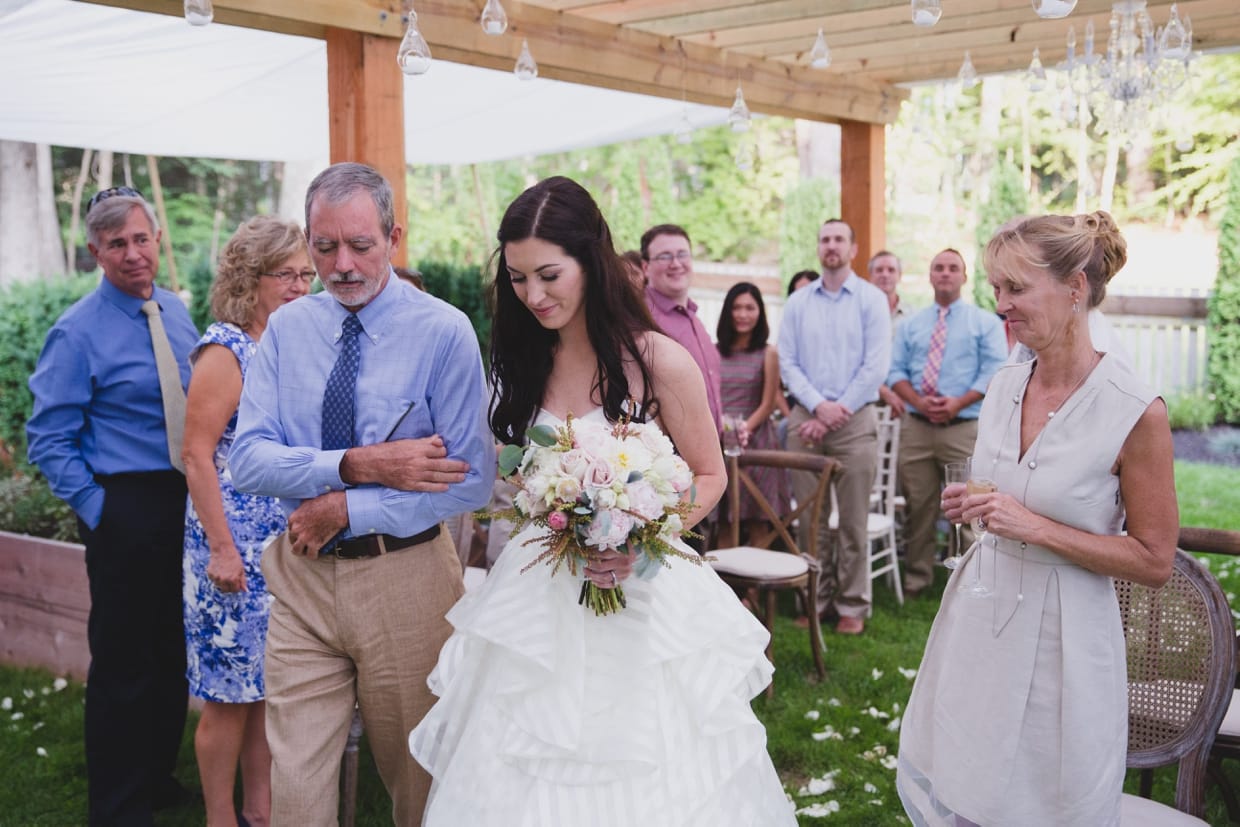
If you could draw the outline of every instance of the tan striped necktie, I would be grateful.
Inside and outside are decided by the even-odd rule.
[[[173,352],[162,320],[160,308],[155,300],[147,300],[141,308],[148,319],[148,325],[157,368],[163,406],[169,455],[172,466],[183,473],[185,469],[181,456],[186,408],[186,397],[181,381],[179,367]]]

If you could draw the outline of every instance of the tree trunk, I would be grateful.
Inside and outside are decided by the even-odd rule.
[[[797,147],[801,178],[825,178],[838,180],[840,175],[840,130],[839,125],[797,120],[795,126]]]
[[[50,144],[38,144],[36,150],[37,204],[37,218],[39,225],[39,242],[38,247],[39,263],[38,272],[46,276],[65,273],[65,252],[60,232],[59,219],[55,202],[55,188],[53,162]]]
[[[0,286],[63,272],[63,252],[57,252],[55,260],[49,263],[45,257],[49,250],[57,249],[60,242],[58,226],[55,219],[51,173],[50,148],[43,147],[46,184],[46,193],[41,189],[41,152],[38,144],[0,140]],[[51,212],[50,223],[47,217],[48,208]],[[44,238],[49,232],[54,238]]]

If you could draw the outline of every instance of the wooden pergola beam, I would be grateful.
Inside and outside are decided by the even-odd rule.
[[[744,87],[747,105],[757,113],[832,122],[848,120],[891,124],[909,91],[858,77],[822,73],[807,67],[731,53],[712,46],[692,43],[511,0],[504,2],[510,29],[503,37],[485,36],[478,24],[482,0],[416,0],[419,27],[436,57],[492,69],[511,70],[524,38],[528,39],[542,77],[632,92],[727,107],[732,103],[738,82]],[[399,0],[213,0],[218,22],[324,39],[329,27],[398,39],[403,33]],[[97,3],[180,16],[184,10],[179,0],[87,0]]]

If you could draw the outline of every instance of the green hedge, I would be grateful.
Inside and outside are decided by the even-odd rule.
[[[47,333],[58,317],[75,301],[98,286],[98,275],[84,275],[69,279],[58,278],[14,284],[0,290],[0,443],[19,467],[26,462],[26,423],[31,413],[33,400],[27,382],[34,369]],[[0,470],[5,475],[12,470],[11,465],[8,471]]]
[[[1219,413],[1224,421],[1230,424],[1240,424],[1240,157],[1230,167],[1227,203],[1219,228],[1217,281],[1208,305],[1208,328],[1209,342],[1207,368],[1207,383],[1216,400]]]
[[[417,269],[421,272],[425,286],[428,292],[462,310],[470,319],[475,330],[484,359],[488,351],[491,326],[490,312],[487,306],[485,286],[488,282],[481,267],[427,260],[418,262]]]

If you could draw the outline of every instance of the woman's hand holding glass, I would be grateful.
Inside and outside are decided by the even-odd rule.
[[[951,553],[944,561],[944,566],[953,571],[959,564],[962,558],[961,537],[960,528],[963,521],[961,510],[966,491],[969,465],[967,461],[948,462],[944,468],[944,476],[945,486],[942,494],[941,507],[946,517],[952,524],[953,537]]]

